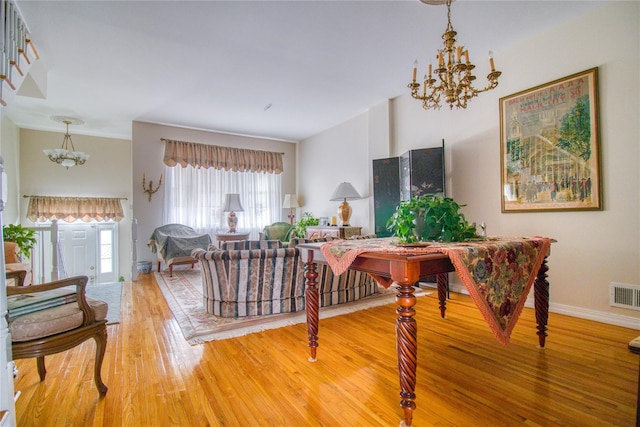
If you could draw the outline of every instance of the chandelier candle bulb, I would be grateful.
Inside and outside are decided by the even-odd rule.
[[[428,75],[429,79],[431,78],[432,74],[432,65],[430,62],[428,69]]]
[[[491,72],[495,72],[495,69],[493,55],[492,51],[489,51],[489,56],[490,66]]]
[[[416,59],[413,64],[413,82],[417,81],[416,80],[417,70],[418,63]]]

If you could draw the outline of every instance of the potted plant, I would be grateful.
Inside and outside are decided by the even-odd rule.
[[[18,256],[29,258],[31,255],[31,251],[36,242],[35,234],[35,230],[26,228],[19,224],[8,224],[3,227],[3,240],[9,242],[15,242],[18,246]]]
[[[293,232],[297,238],[305,238],[306,234],[306,226],[317,226],[319,223],[319,218],[313,217],[310,212],[305,212],[302,216],[300,220],[294,224]]]
[[[475,227],[466,220],[460,209],[464,206],[457,203],[454,199],[435,194],[428,194],[416,197],[406,201],[401,201],[392,217],[387,221],[387,229],[400,239],[400,243],[413,243],[427,241],[454,242],[466,240],[477,236]]]

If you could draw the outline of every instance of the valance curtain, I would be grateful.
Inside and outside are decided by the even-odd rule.
[[[196,143],[172,140],[161,138],[165,142],[164,163],[168,166],[172,167],[179,164],[183,167],[189,165],[195,168],[210,168],[228,170],[236,172],[258,172],[280,174],[283,170],[283,153],[218,146]]]
[[[82,220],[83,222],[112,220],[119,221],[124,218],[124,214],[120,198],[65,197],[41,196],[30,196],[27,213],[27,218],[34,222],[37,220],[42,221],[58,219],[67,222],[73,222],[77,220]]]

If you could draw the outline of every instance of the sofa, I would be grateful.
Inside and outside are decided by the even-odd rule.
[[[208,250],[196,249],[190,254],[200,262],[203,289],[203,304],[207,313],[222,317],[237,317],[295,312],[305,310],[305,267],[297,244],[308,240],[302,239],[293,239],[286,248],[280,241],[274,240],[227,242],[219,250],[212,246]],[[378,293],[378,285],[367,273],[350,270],[337,277],[326,264],[318,264],[318,285],[320,306],[325,307],[355,301]]]

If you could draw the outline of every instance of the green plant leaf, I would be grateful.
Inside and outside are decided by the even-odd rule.
[[[305,212],[302,216],[300,220],[294,224],[293,230],[296,237],[301,238],[305,238],[306,234],[306,226],[317,226],[319,223],[319,218],[313,217],[311,212]]]
[[[427,194],[400,202],[391,218],[387,222],[387,229],[392,232],[394,236],[398,237],[401,243],[413,243],[419,241],[437,241],[448,242],[463,241],[476,236],[475,228],[466,220],[460,209],[465,206],[457,203],[454,199],[434,194]]]

